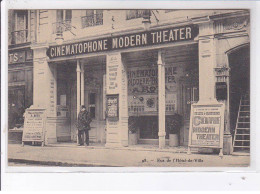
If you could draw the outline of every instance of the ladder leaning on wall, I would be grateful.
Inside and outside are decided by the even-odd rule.
[[[241,96],[238,113],[235,131],[233,143],[233,151],[236,152],[250,152],[250,100],[249,93],[247,92]]]

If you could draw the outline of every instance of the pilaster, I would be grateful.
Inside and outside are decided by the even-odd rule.
[[[214,38],[214,29],[213,22],[209,22],[205,23],[199,24],[200,28],[199,41],[199,101],[202,102],[216,102],[215,93],[215,78],[214,69],[216,66],[216,41]]]
[[[107,95],[114,94],[119,96],[119,116],[118,120],[112,120],[107,117],[106,124],[107,128],[106,141],[106,147],[115,147],[128,146],[128,115],[127,92],[127,78],[126,69],[123,63],[122,58],[120,52],[114,52],[107,55],[106,64],[106,75],[107,80],[106,81]]]
[[[47,60],[46,51],[49,45],[43,44],[37,44],[32,46],[34,54],[34,58],[33,63],[34,67],[33,76],[33,108],[42,108],[46,110],[47,121],[46,122],[46,143],[57,143],[56,124],[52,122],[49,122],[51,117],[52,118],[56,117],[57,92],[57,74],[55,65],[48,64]]]

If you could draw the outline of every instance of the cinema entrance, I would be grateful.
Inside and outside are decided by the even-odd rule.
[[[127,68],[128,98],[128,111],[129,145],[134,144],[159,144],[159,138],[158,134],[160,131],[159,120],[160,106],[164,107],[165,119],[166,145],[169,145],[169,134],[172,133],[171,127],[172,119],[176,118],[175,115],[178,115],[177,119],[181,121],[181,126],[175,132],[178,138],[178,145],[184,146],[188,146],[190,112],[191,104],[198,101],[199,95],[198,54],[198,43],[190,43],[190,44],[164,48],[160,50],[147,50],[135,52],[123,53],[122,57]],[[159,105],[159,97],[162,87],[164,87],[165,95],[164,105]],[[157,62],[162,60],[164,72],[161,72]],[[159,76],[164,75],[164,85],[161,84]],[[158,52],[161,52],[162,59],[158,59]]]
[[[58,142],[70,141],[77,142],[77,132],[76,123],[80,105],[85,105],[90,113],[92,120],[91,125],[91,129],[89,133],[91,143],[105,143],[105,95],[105,78],[106,66],[105,62],[106,60],[105,56],[100,56],[98,57],[91,57],[75,60],[71,60],[56,62],[52,66],[56,66],[57,94],[57,115],[55,118],[57,138]]]

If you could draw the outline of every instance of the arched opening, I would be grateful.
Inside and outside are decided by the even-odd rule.
[[[250,91],[250,49],[249,45],[248,45],[232,50],[228,55],[230,71],[229,103],[230,105],[230,130],[233,136],[234,142],[233,141],[234,151],[239,150],[245,150],[245,148],[249,148],[250,144],[250,136],[247,134],[250,134]]]

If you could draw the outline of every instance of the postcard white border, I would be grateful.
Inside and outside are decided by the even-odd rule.
[[[135,181],[144,176],[149,180],[162,175],[163,180],[167,182],[167,176],[170,174],[180,178],[171,177],[172,180],[179,180],[181,184],[175,186],[179,189],[181,185],[184,186],[186,180],[197,189],[199,187],[190,183],[193,180],[195,184],[199,181],[198,178],[205,181],[203,184],[207,187],[213,184],[209,182],[210,177],[217,177],[219,183],[226,182],[227,175],[236,178],[243,176],[249,176],[247,177],[258,176],[255,172],[259,172],[259,153],[256,152],[256,148],[260,146],[256,139],[260,139],[259,135],[256,131],[260,119],[259,110],[260,106],[256,99],[260,99],[259,88],[256,83],[260,83],[260,79],[257,75],[259,71],[259,55],[260,51],[259,46],[259,38],[256,34],[260,34],[259,27],[259,21],[255,21],[260,16],[259,12],[260,2],[224,1],[215,2],[197,1],[112,1],[66,0],[54,1],[48,0],[42,1],[32,0],[22,1],[11,0],[2,2],[1,9],[1,38],[2,42],[1,57],[1,116],[1,138],[2,150],[1,157],[2,161],[1,172],[3,176],[2,179],[4,188],[9,188],[15,185],[20,188],[31,185],[41,185],[36,179],[49,182],[49,179],[53,181],[58,182],[55,188],[59,188],[61,184],[60,180],[64,182],[64,188],[68,188],[72,185],[65,185],[66,181],[65,177],[77,176],[78,183],[82,182],[82,178],[97,177],[101,179],[108,177],[106,181],[116,180],[112,177],[117,177],[120,188],[120,176],[124,177],[123,172],[131,179]],[[64,8],[73,9],[96,8],[115,9],[145,8],[152,9],[171,9],[239,9],[250,9],[251,11],[251,95],[252,133],[251,148],[251,166],[247,168],[241,167],[219,167],[215,168],[209,167],[156,167],[135,167],[131,168],[127,167],[122,168],[94,167],[95,168],[79,167],[75,168],[71,167],[45,167],[41,168],[37,167],[7,167],[7,137],[6,133],[7,115],[5,114],[7,109],[7,94],[8,88],[7,77],[8,73],[7,60],[8,43],[7,45],[7,9],[18,9],[60,9]],[[235,188],[240,188],[243,184],[239,185],[239,180]],[[190,180],[190,175],[194,176],[195,179]],[[77,172],[93,172],[91,173],[79,173]],[[74,172],[72,173],[61,173],[59,172]],[[102,181],[103,186],[108,185]],[[151,188],[156,187],[151,183]],[[78,187],[84,188],[84,184]],[[253,188],[253,181],[250,183]],[[40,173],[30,173],[32,172],[42,172]],[[162,181],[158,181],[163,185]],[[25,182],[27,179],[31,180]],[[180,180],[183,180],[182,184]],[[122,186],[126,184],[122,183]]]

